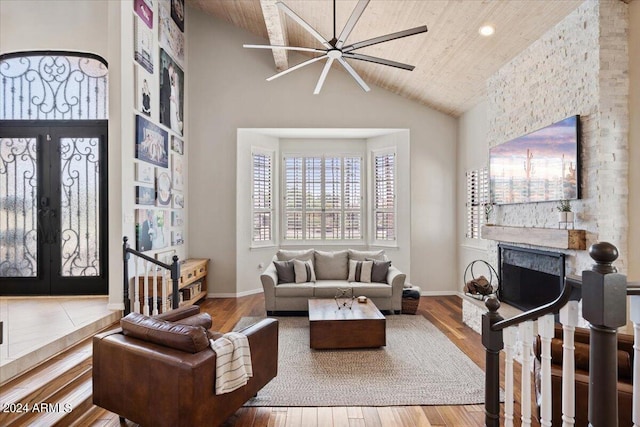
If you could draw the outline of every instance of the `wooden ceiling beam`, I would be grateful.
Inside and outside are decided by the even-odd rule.
[[[288,46],[288,38],[283,16],[281,16],[275,0],[260,0],[261,9],[262,9],[270,44],[275,45]],[[283,49],[272,49],[275,64],[277,71],[282,71],[288,68],[288,51]]]

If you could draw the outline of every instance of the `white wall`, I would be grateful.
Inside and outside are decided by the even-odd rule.
[[[466,183],[465,172],[475,169],[480,169],[488,166],[487,113],[487,102],[484,101],[467,111],[459,118],[458,129],[457,178],[457,213],[458,253],[456,273],[456,281],[457,289],[461,291],[464,284],[464,270],[473,260],[482,259],[488,262],[487,245],[487,240],[466,238]],[[478,271],[477,273],[484,274]]]
[[[319,96],[311,94],[323,65],[315,64],[296,71],[272,82],[266,82],[265,78],[275,73],[271,52],[243,49],[242,43],[262,43],[266,42],[225,22],[189,9],[189,37],[187,42],[190,65],[190,121],[188,127],[190,137],[189,170],[190,217],[188,250],[191,256],[211,257],[209,288],[210,293],[236,293],[238,289],[252,289],[256,284],[237,284],[236,266],[246,261],[236,258],[236,133],[238,128],[410,128],[411,142],[411,262],[410,272],[413,282],[427,291],[455,290],[456,225],[453,219],[456,206],[455,194],[456,170],[456,119],[374,87],[367,94],[344,72],[332,69]],[[293,56],[293,64],[302,58]]]
[[[108,58],[108,0],[79,1],[73,0],[1,0],[0,5],[0,52],[4,53],[24,50],[66,50],[96,53],[104,58]]]

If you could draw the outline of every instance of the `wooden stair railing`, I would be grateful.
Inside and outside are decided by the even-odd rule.
[[[171,309],[179,308],[179,289],[180,267],[178,255],[173,255],[171,264],[164,263],[129,247],[128,237],[123,236],[123,282],[124,316],[132,311],[149,315],[156,315],[161,311],[168,311],[168,296],[163,281],[172,280]],[[132,279],[129,274],[129,263],[133,254],[134,275]],[[142,303],[140,299],[140,290],[142,286]],[[152,288],[151,294],[149,290],[150,283]],[[158,296],[159,287],[162,295]],[[130,296],[133,295],[133,304]]]
[[[626,277],[617,273],[612,264],[618,257],[618,250],[608,242],[593,244],[589,251],[595,262],[592,270],[583,271],[582,282],[566,277],[562,293],[555,301],[506,320],[497,312],[501,304],[494,297],[484,302],[488,309],[482,320],[482,342],[486,350],[485,409],[485,425],[491,427],[500,426],[499,384],[499,352],[505,348],[505,390],[504,423],[505,427],[513,426],[513,362],[518,332],[522,343],[521,418],[522,426],[531,426],[531,379],[533,331],[533,322],[537,320],[541,346],[541,378],[540,425],[552,426],[551,365],[551,341],[554,336],[554,314],[558,313],[563,329],[562,418],[563,427],[573,426],[575,422],[575,379],[574,334],[579,319],[578,290],[582,293],[583,316],[590,324],[589,410],[588,415],[590,426],[597,427],[617,426],[618,415],[617,392],[617,328],[626,325],[626,307],[627,295],[631,296],[631,318],[635,330],[633,389],[634,397],[632,418],[635,426],[640,426],[640,287],[635,284],[628,287]]]

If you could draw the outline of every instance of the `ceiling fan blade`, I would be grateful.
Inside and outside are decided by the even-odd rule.
[[[281,2],[277,2],[276,5],[299,24],[301,26],[314,37],[324,46],[328,49],[332,49],[333,48],[325,38],[306,22],[292,10],[288,6]]]
[[[329,71],[334,60],[333,58],[329,57],[323,69],[321,74],[314,91],[314,95],[319,94]]]
[[[265,80],[270,81],[271,81],[286,74],[300,68],[327,57],[327,55],[325,54],[320,56],[312,58],[287,69],[270,77]]]
[[[411,29],[405,30],[390,34],[377,37],[367,40],[352,44],[342,49],[343,53],[369,46],[405,37],[421,33],[427,32],[427,28],[425,24],[424,26],[416,27]]]
[[[278,49],[289,50],[300,51],[315,52],[322,53],[326,52],[325,50],[313,48],[299,47],[286,46],[274,45],[262,45],[244,44],[243,47],[245,48],[268,49]]]
[[[359,0],[359,1],[345,25],[337,40],[336,44],[336,48],[338,49],[342,48],[347,39],[369,3],[370,0]]]
[[[347,58],[365,61],[389,66],[407,70],[412,71],[415,67],[415,66],[385,59],[356,53],[347,52],[342,55]]]
[[[370,91],[369,87],[353,68],[341,57],[337,58],[337,59],[347,71],[358,83],[366,92]]]

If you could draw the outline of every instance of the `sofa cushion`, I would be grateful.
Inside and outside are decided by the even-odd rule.
[[[280,249],[276,254],[277,260],[282,261],[287,261],[295,259],[303,260],[311,260],[313,263],[314,255],[314,249],[302,250],[286,250]]]
[[[293,261],[294,265],[295,283],[316,282],[316,277],[312,260],[308,260],[302,261],[298,259],[294,259]]]
[[[286,284],[279,285],[275,287],[275,295],[278,297],[314,297],[314,283],[302,283],[298,284],[290,283]]]
[[[367,260],[367,258],[381,261],[385,261],[385,254],[384,250],[372,251],[362,251],[350,249],[348,251],[350,260],[363,261]]]
[[[352,287],[347,281],[343,280],[324,280],[316,282],[314,289],[314,297],[321,298],[334,298],[338,293],[338,289],[347,289]]]
[[[193,326],[176,323],[153,318],[139,313],[131,313],[121,319],[121,325],[124,335],[172,348],[191,353],[196,353],[209,348],[209,341],[205,329],[200,326]]]
[[[294,264],[292,260],[288,261],[279,261],[275,260],[277,261],[273,261],[277,272],[278,281],[277,284],[288,283],[295,283]]]
[[[372,274],[373,261],[363,261],[349,260],[349,269],[348,282],[361,282],[370,283]]]
[[[370,258],[366,260],[370,260],[373,261],[372,273],[371,278],[371,282],[380,283],[387,283],[387,277],[389,269],[391,265],[391,261],[382,261],[371,259]]]
[[[346,250],[331,252],[319,251],[315,250],[315,259],[314,266],[317,280],[346,280],[348,275],[348,251]]]
[[[392,296],[392,286],[387,284],[373,283],[362,283],[354,282],[349,284],[353,287],[353,293],[355,297],[362,295],[372,298],[379,297],[383,297],[387,298]]]

